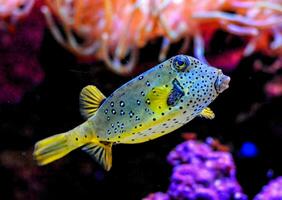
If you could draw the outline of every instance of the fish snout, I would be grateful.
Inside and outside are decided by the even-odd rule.
[[[230,77],[223,74],[221,70],[219,70],[217,80],[216,78],[215,84],[215,88],[218,93],[221,93],[229,87],[229,83],[231,79]]]

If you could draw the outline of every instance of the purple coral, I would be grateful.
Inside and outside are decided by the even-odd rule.
[[[19,102],[26,91],[30,89],[34,86],[39,84],[43,79],[44,75],[39,63],[38,59],[39,51],[43,35],[44,27],[44,22],[38,8],[39,5],[36,5],[26,20],[21,23],[17,24],[15,32],[9,32],[4,30],[0,30],[0,99],[0,103],[15,103]]]
[[[152,193],[150,194],[146,197],[141,200],[170,200],[169,196],[168,195],[168,194],[160,192],[155,192],[157,193]]]
[[[176,166],[180,164],[189,163],[194,164],[198,163],[202,163],[205,159],[206,157],[205,155],[212,151],[211,147],[209,145],[195,141],[187,141],[177,146],[176,147],[173,151],[170,152],[167,158],[168,161],[171,165]]]
[[[173,150],[169,154],[167,158],[168,162],[174,167],[169,187],[167,193],[171,200],[195,200],[199,199],[212,200],[246,200],[247,196],[242,191],[242,189],[235,176],[236,172],[235,165],[232,156],[229,152],[218,151],[213,149],[212,144],[202,142],[194,140],[190,140],[179,145]]]
[[[261,192],[255,196],[254,200],[281,200],[282,198],[282,177],[279,177],[269,182],[269,184],[263,187]]]

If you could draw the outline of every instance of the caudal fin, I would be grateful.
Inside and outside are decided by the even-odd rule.
[[[82,127],[84,126],[79,126],[74,129],[65,133],[58,134],[47,138],[40,141],[36,143],[33,155],[35,160],[37,161],[38,165],[45,165],[50,163],[56,160],[61,158],[73,150],[83,146],[83,150],[92,156],[97,162],[103,166],[106,171],[110,170],[112,163],[112,143],[99,141],[97,138],[92,137],[87,137],[87,135],[83,135],[81,138],[81,131],[86,129]],[[89,134],[88,132],[84,134]]]
[[[40,141],[35,144],[35,147],[33,155],[39,166],[40,165],[45,165],[58,159],[59,159],[67,154],[71,151],[79,147],[80,145],[75,146],[73,145],[69,146],[67,138],[68,140],[67,134],[69,133],[61,133],[63,134],[58,134],[47,138]]]

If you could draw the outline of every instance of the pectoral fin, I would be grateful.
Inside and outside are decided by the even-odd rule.
[[[159,113],[166,111],[170,106],[175,106],[184,95],[184,92],[180,84],[176,78],[172,82],[172,86],[170,85],[162,85],[154,88],[148,93],[146,102],[150,105],[149,106],[154,112]]]
[[[173,85],[173,87],[170,94],[169,95],[167,100],[167,104],[170,106],[174,106],[177,105],[178,101],[184,96],[184,92],[178,80],[176,79],[174,79],[172,83]]]
[[[80,95],[80,111],[83,117],[87,119],[94,115],[97,110],[102,103],[105,98],[106,98],[98,88],[92,85],[87,85],[89,86],[84,87],[81,92]]]
[[[213,119],[215,116],[214,112],[208,107],[207,107],[205,108],[201,111],[201,112],[199,116],[209,119]]]
[[[112,166],[112,143],[93,142],[83,147],[82,150],[86,152],[92,157],[100,164],[102,165],[105,170],[109,171]]]

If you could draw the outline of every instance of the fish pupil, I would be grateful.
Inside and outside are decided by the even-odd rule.
[[[181,60],[178,60],[177,63],[180,67],[181,66],[185,63]]]

